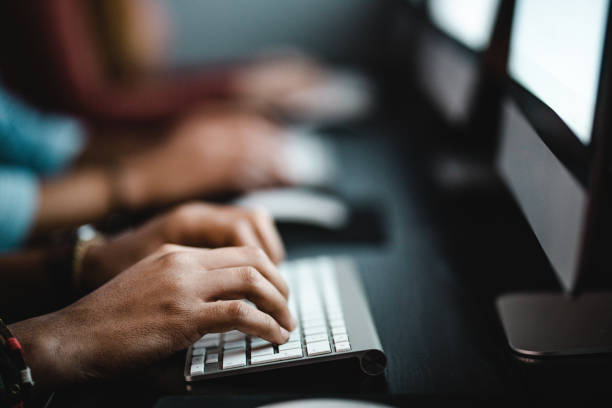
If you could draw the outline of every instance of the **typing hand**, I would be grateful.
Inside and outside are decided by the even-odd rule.
[[[82,289],[95,289],[133,264],[149,255],[165,243],[212,248],[230,246],[252,246],[262,248],[274,263],[280,262],[284,257],[284,247],[271,217],[263,212],[228,206],[220,206],[201,203],[192,203],[182,205],[171,211],[155,218],[138,228],[120,235],[99,246],[89,248],[83,260],[82,274],[78,286]]]
[[[121,373],[155,363],[187,347],[207,333],[228,331],[234,329],[281,344],[286,342],[296,323],[287,308],[288,287],[276,268],[261,249],[250,247],[236,247],[208,250],[166,245],[150,256],[139,262],[97,290],[62,310],[11,325],[12,330],[23,346],[26,360],[31,367],[35,380],[44,387],[95,379],[109,379]],[[238,299],[249,299],[257,309]]]
[[[166,141],[151,150],[137,154],[125,160],[122,175],[119,180],[120,195],[124,205],[136,209],[151,205],[168,203],[214,193],[245,191],[268,186],[287,184],[285,176],[285,163],[283,159],[283,138],[277,126],[260,116],[248,113],[224,110],[213,112],[195,112],[179,123]]]
[[[279,106],[279,101],[283,100],[287,95],[305,90],[317,85],[325,78],[325,70],[318,62],[304,55],[291,53],[292,54],[256,60],[245,66],[238,71],[233,82],[233,87],[237,95],[243,100],[256,106],[277,109],[283,112],[283,106]]]

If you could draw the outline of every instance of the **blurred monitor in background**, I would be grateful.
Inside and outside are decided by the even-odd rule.
[[[495,20],[500,6],[501,0],[429,0],[429,10],[432,20],[437,27],[466,46],[475,51],[484,51],[490,42],[494,27]]]
[[[416,31],[413,63],[416,85],[439,118],[443,131],[433,132],[433,137],[439,136],[435,146],[435,158],[431,163],[434,180],[443,191],[455,194],[471,190],[490,191],[489,188],[495,181],[490,168],[497,142],[495,135],[499,122],[499,106],[501,99],[513,0],[424,0],[424,20]]]
[[[482,55],[490,45],[502,0],[428,0],[426,4],[432,24],[446,36],[442,36],[429,30],[423,30],[419,43],[416,63],[419,80],[426,94],[440,111],[445,119],[452,125],[467,125],[471,119],[470,115],[478,99],[478,87],[482,78],[482,73],[480,69]]]

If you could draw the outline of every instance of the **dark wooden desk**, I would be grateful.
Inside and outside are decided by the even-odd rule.
[[[311,243],[287,242],[290,258],[325,253],[349,254],[357,259],[380,337],[389,361],[386,375],[374,378],[366,378],[342,366],[282,370],[200,383],[189,394],[217,398],[251,395],[266,398],[310,395],[431,396],[458,399],[526,400],[554,391],[576,396],[584,391],[605,393],[604,377],[597,374],[608,364],[600,359],[579,363],[568,360],[553,362],[520,360],[509,351],[494,310],[493,299],[498,293],[519,288],[556,288],[556,282],[527,228],[502,192],[474,197],[441,194],[432,184],[427,172],[429,159],[418,147],[404,142],[425,137],[429,126],[436,126],[425,117],[408,128],[406,123],[366,126],[354,134],[336,138],[344,172],[339,190],[351,199],[374,199],[380,204],[388,240],[381,244]],[[112,384],[101,384],[61,391],[56,394],[52,407],[152,406],[158,396],[186,394],[182,373],[184,358],[182,354],[147,373],[128,377]],[[590,380],[576,381],[587,376]]]

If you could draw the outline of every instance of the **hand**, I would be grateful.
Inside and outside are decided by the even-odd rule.
[[[235,78],[233,86],[237,95],[242,99],[256,106],[284,110],[281,102],[286,96],[315,86],[325,79],[325,70],[315,61],[303,55],[293,54],[255,61],[239,70]]]
[[[282,242],[271,217],[264,212],[245,209],[239,207],[221,206],[199,203],[191,203],[180,206],[169,212],[154,218],[139,228],[124,233],[99,246],[90,247],[84,257],[80,287],[84,289],[95,289],[133,264],[149,255],[166,243],[201,247],[252,246],[262,248],[274,263],[280,262],[284,257],[284,250]]]
[[[12,331],[22,344],[26,360],[31,367],[35,381],[48,387],[94,379],[108,379],[132,369],[155,363],[189,346],[207,333],[223,332],[235,329],[280,344],[287,341],[295,322],[287,307],[288,287],[276,268],[261,249],[250,247],[237,247],[208,250],[166,245],[92,293],[60,311],[11,325]],[[247,299],[256,304],[256,308],[238,299]]]
[[[253,62],[238,70],[232,85],[235,94],[248,105],[283,115],[286,120],[301,122],[315,122],[320,123],[353,120],[364,116],[372,107],[374,89],[368,80],[356,72],[326,68],[318,62],[303,55],[296,54],[265,59]]]
[[[260,116],[242,112],[231,111],[196,113],[188,117],[180,123],[166,141],[150,151],[133,156],[125,162],[121,183],[125,204],[135,209],[150,205],[168,203],[214,193],[244,191],[262,187],[289,183],[284,176],[283,139],[275,125]]]

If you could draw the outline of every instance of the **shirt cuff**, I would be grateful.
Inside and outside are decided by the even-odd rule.
[[[33,173],[23,169],[14,167],[6,167],[0,166],[0,206],[0,252],[6,251],[18,248],[26,238],[31,229],[34,222],[38,204],[38,181],[36,177]]]

